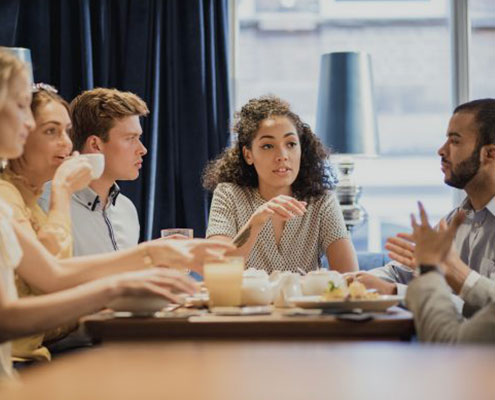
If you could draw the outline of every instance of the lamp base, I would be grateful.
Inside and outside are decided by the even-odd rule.
[[[358,204],[354,205],[340,205],[343,213],[344,219],[346,226],[349,231],[365,222],[367,218],[367,212],[361,205]]]
[[[359,204],[359,200],[362,191],[362,187],[356,184],[352,175],[354,168],[354,162],[351,157],[346,157],[338,162],[337,165],[339,171],[340,179],[336,187],[336,192],[343,214],[345,223],[348,230],[350,231],[357,226],[361,225],[367,219],[367,214],[364,208]]]

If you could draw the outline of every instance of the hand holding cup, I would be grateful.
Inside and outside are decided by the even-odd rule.
[[[71,156],[64,161],[57,169],[52,181],[52,186],[66,189],[71,194],[88,186],[92,178],[92,167],[85,157],[80,156],[78,152],[74,152]]]

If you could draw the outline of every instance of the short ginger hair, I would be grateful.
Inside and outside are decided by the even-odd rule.
[[[88,137],[94,135],[101,138],[106,143],[109,138],[109,132],[117,120],[130,116],[144,116],[149,114],[149,110],[145,102],[137,95],[133,93],[120,91],[116,89],[102,88],[96,88],[80,93],[70,104],[70,114],[72,122],[72,129],[70,135],[74,145],[74,150],[81,151],[85,144]]]

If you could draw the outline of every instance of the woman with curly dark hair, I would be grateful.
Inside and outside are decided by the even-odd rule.
[[[326,254],[331,268],[341,272],[357,271],[357,260],[354,248],[349,238],[338,202],[331,191],[332,182],[326,162],[327,154],[324,147],[308,126],[290,108],[288,103],[274,96],[264,96],[249,101],[236,116],[234,130],[238,139],[231,148],[227,148],[219,157],[208,165],[204,172],[203,183],[206,189],[214,192],[206,237],[231,241],[238,248],[233,254],[247,257],[247,267],[253,267],[271,272],[275,270],[310,271],[319,267],[322,254]]]

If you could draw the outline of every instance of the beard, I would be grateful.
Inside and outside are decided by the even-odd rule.
[[[477,173],[479,169],[480,165],[480,147],[472,151],[474,152],[469,157],[458,164],[455,168],[453,166],[451,169],[451,174],[450,178],[445,178],[445,183],[450,186],[454,187],[458,189],[463,189],[471,180]]]

